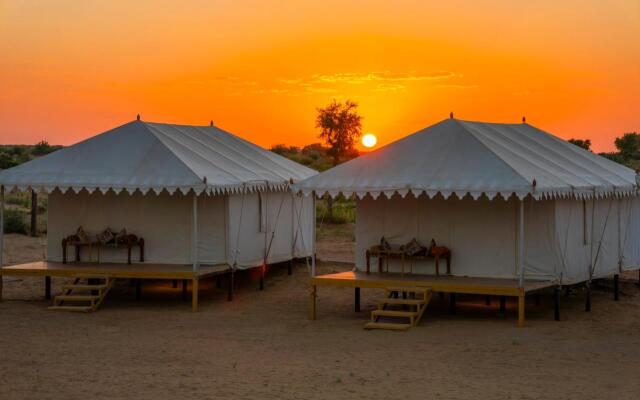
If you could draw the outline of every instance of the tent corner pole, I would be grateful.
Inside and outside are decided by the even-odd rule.
[[[313,228],[312,233],[312,257],[311,274],[312,278],[316,276],[316,192],[312,191],[312,204],[313,209],[312,211],[313,219],[312,224]]]
[[[1,268],[2,268],[4,260],[4,219],[5,197],[5,188],[3,184],[0,188],[0,301],[2,301],[3,280]]]

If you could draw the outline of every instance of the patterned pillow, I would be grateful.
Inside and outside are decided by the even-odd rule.
[[[83,243],[90,242],[89,237],[82,227],[81,225],[77,230],[76,232],[76,236],[78,237],[79,242]]]
[[[97,235],[97,240],[103,244],[108,243],[113,240],[115,236],[111,229],[107,228],[101,233]]]
[[[418,242],[418,241],[414,238],[404,246],[404,251],[407,255],[412,256],[417,254],[423,251],[424,248]]]
[[[115,236],[117,240],[122,240],[126,239],[126,238],[128,234],[126,228],[124,228],[119,232],[115,235]]]

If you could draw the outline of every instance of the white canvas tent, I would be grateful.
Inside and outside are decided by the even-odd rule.
[[[0,172],[0,186],[8,191],[35,190],[49,194],[47,260],[59,262],[62,258],[61,240],[81,226],[88,232],[98,233],[108,227],[117,230],[123,228],[145,239],[145,262],[163,264],[193,264],[195,270],[201,264],[228,264],[236,268],[246,268],[313,255],[314,204],[312,199],[294,195],[289,184],[314,175],[314,171],[213,126],[187,126],[144,122],[137,120],[22,165]],[[122,255],[105,253],[101,256],[104,261],[122,260]]]
[[[356,238],[356,269],[363,270],[365,263],[365,250],[385,236],[392,244],[401,245],[415,238],[425,246],[433,239],[452,250],[452,275],[509,278],[552,280],[567,285],[640,267],[640,203],[637,177],[634,171],[576,146],[527,124],[495,124],[448,119],[346,163],[296,184],[294,188],[306,194],[355,196],[357,205]],[[414,272],[432,272],[432,266],[415,265]]]

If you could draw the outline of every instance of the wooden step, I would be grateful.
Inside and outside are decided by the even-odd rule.
[[[420,306],[426,303],[426,299],[412,299],[392,298],[382,299],[377,301],[378,307],[382,306],[386,304],[391,305],[403,305]]]
[[[364,325],[364,329],[370,330],[371,329],[377,329],[396,330],[400,330],[405,331],[412,327],[412,325],[407,323],[389,323],[373,322],[369,322]]]
[[[372,317],[395,317],[408,318],[412,319],[418,315],[418,312],[414,311],[389,310],[372,310]]]
[[[417,293],[424,294],[429,293],[431,292],[431,288],[427,287],[416,287],[404,286],[400,286],[398,287],[387,287],[385,290],[388,292],[396,292]]]
[[[67,284],[62,286],[63,290],[102,290],[107,288],[107,284],[98,284],[94,285],[84,284]]]
[[[47,309],[53,311],[62,311],[81,312],[85,312],[85,313],[93,311],[93,308],[90,306],[51,306]]]
[[[98,299],[101,297],[98,295],[57,295],[59,296],[55,296],[55,298],[56,302],[61,301],[93,301]]]

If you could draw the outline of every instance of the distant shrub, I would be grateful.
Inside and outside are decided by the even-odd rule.
[[[11,209],[6,209],[4,217],[4,233],[10,233],[27,234],[28,228],[25,222],[26,213],[19,210]]]

